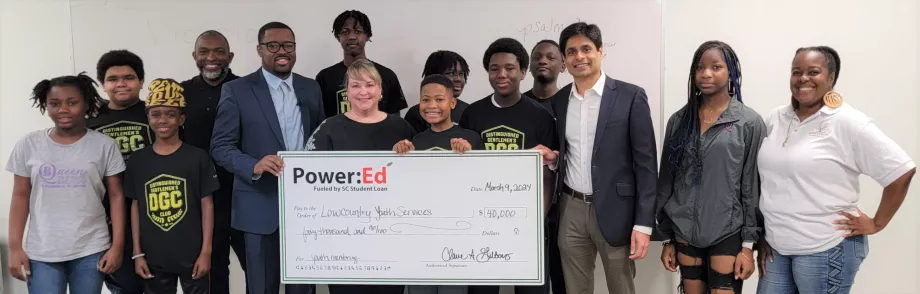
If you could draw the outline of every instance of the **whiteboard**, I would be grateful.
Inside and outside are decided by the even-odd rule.
[[[603,70],[611,77],[642,86],[647,92],[656,134],[661,134],[662,6],[659,0],[573,0],[559,1],[537,0],[355,0],[316,1],[255,0],[71,0],[71,21],[74,67],[77,72],[85,70],[95,77],[95,64],[103,53],[115,49],[129,49],[144,59],[147,81],[161,77],[169,77],[181,81],[195,76],[198,72],[192,57],[194,41],[201,32],[214,28],[226,35],[235,54],[231,67],[234,73],[242,76],[257,70],[261,64],[256,51],[258,29],[269,21],[281,21],[293,28],[298,46],[294,72],[312,78],[322,69],[342,60],[341,47],[331,33],[334,17],[345,10],[356,9],[368,14],[374,35],[365,47],[368,58],[388,67],[397,74],[410,106],[418,102],[422,68],[429,54],[437,50],[450,50],[460,53],[468,62],[471,72],[461,100],[473,102],[492,93],[487,73],[482,64],[483,54],[490,43],[501,37],[511,37],[520,41],[528,51],[541,39],[558,40],[561,30],[570,23],[580,21],[597,24],[602,29],[605,52]],[[521,85],[522,92],[531,88],[534,79],[528,73]],[[571,82],[571,76],[562,73],[559,80],[560,87]]]
[[[415,152],[405,155],[385,151],[363,152],[280,152],[286,166],[279,181],[281,260],[281,279],[282,283],[335,284],[458,285],[543,285],[545,281],[542,156],[534,150],[521,151],[475,151],[460,155],[450,152]]]

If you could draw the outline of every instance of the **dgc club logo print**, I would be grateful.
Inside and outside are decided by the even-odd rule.
[[[126,160],[130,157],[126,155],[143,148],[146,147],[151,140],[150,129],[147,124],[129,121],[120,121],[115,123],[103,126],[97,129],[99,132],[115,140],[120,151],[123,155],[123,159]]]
[[[145,193],[147,196],[147,215],[151,220],[155,224],[164,231],[168,231],[181,221],[187,213],[187,187],[186,180],[183,178],[162,174],[145,183]]]
[[[348,100],[347,95],[347,89],[344,88],[336,92],[336,95],[339,99],[339,104],[338,102],[339,110],[338,108],[339,114],[343,114],[347,112],[351,109],[351,106]]]
[[[482,132],[482,136],[486,151],[487,150],[518,150],[525,145],[525,134],[522,132],[504,125],[501,125]]]
[[[293,168],[293,184],[301,184],[305,183],[315,185],[313,190],[322,191],[387,191],[386,185],[388,172],[386,169],[394,164],[390,162],[385,165],[380,167],[363,167],[356,171],[306,171],[304,168],[298,167]]]

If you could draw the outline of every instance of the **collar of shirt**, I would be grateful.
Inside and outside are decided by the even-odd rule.
[[[495,95],[494,93],[489,96],[492,103],[495,107],[500,108],[509,108],[514,106],[518,104],[516,103],[510,106],[504,107],[503,107],[500,105],[499,105],[494,96]],[[522,94],[521,93],[521,97],[518,103],[522,100],[525,99],[531,99],[524,96],[526,95]]]
[[[191,85],[200,90],[206,90],[210,88],[214,88],[221,89],[224,84],[231,81],[239,77],[234,75],[232,71],[228,67],[228,72],[225,78],[221,82],[214,86],[211,85],[205,81],[201,74],[196,76],[191,79]],[[188,93],[189,88],[184,90]]]
[[[586,96],[589,94],[589,91],[592,91],[597,94],[597,97],[602,97],[605,83],[606,81],[606,73],[602,70],[600,75],[598,79],[593,86],[585,91]],[[584,100],[586,97],[578,94],[577,86],[573,81],[570,94],[570,99]]]
[[[293,89],[292,82],[293,74],[289,75],[286,79],[282,79],[267,71],[263,68],[261,69],[269,88],[274,89],[278,89],[281,83],[286,83],[289,89]]]
[[[832,115],[837,113],[843,106],[842,104],[840,107],[834,108],[829,107],[825,105],[819,109],[818,113],[825,115]],[[790,103],[779,112],[787,117],[796,118],[797,120],[797,116],[793,107]],[[814,117],[814,115],[811,116]]]

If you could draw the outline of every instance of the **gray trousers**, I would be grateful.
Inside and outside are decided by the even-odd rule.
[[[593,203],[587,203],[564,192],[560,200],[561,215],[558,239],[567,294],[594,294],[594,281],[595,261],[599,253],[604,269],[609,294],[635,294],[634,279],[636,273],[635,262],[629,258],[630,252],[630,246],[612,247],[607,243],[599,229],[597,222],[595,209]]]

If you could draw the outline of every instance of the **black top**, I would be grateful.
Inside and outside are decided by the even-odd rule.
[[[558,149],[558,139],[556,135],[555,120],[549,112],[538,103],[531,99],[523,97],[514,105],[504,108],[497,107],[492,100],[492,96],[488,96],[483,99],[473,103],[468,107],[460,121],[460,126],[474,131],[480,134],[486,150],[523,150],[533,148],[539,144],[554,150]]]
[[[202,244],[202,229],[201,198],[209,196],[220,187],[211,157],[203,150],[188,144],[184,144],[171,155],[160,155],[154,152],[152,148],[145,148],[135,153],[127,164],[124,189],[126,198],[137,200],[141,247],[151,270],[180,274],[185,274],[191,271],[199,255]]]
[[[431,125],[420,115],[420,106],[421,105],[417,104],[409,108],[405,116],[405,120],[418,132],[422,132],[428,129]],[[461,119],[463,113],[469,104],[457,98],[456,106],[451,111],[451,119],[455,124],[459,123],[460,117]]]
[[[129,159],[132,153],[147,146],[151,146],[155,139],[149,126],[146,114],[146,104],[142,101],[138,101],[137,103],[123,110],[114,110],[109,108],[107,104],[102,107],[97,116],[89,119],[87,123],[87,127],[113,138],[116,142],[125,161]]]
[[[210,143],[217,111],[217,107],[221,96],[222,85],[239,77],[230,72],[224,80],[216,86],[211,86],[199,75],[185,81],[181,82],[186,100],[186,106],[185,110],[187,117],[184,126],[184,133],[181,140],[206,151],[210,151]]]
[[[456,138],[461,138],[467,140],[470,144],[473,150],[483,150],[484,148],[482,141],[478,133],[458,126],[452,126],[451,128],[437,133],[430,128],[416,135],[412,140],[412,142],[416,150],[452,150],[450,140]]]
[[[392,150],[394,145],[399,141],[412,139],[416,133],[408,123],[397,115],[390,114],[382,121],[375,123],[359,123],[342,114],[326,119],[316,130],[307,142],[307,150],[326,151],[381,151]]]
[[[222,87],[226,83],[239,78],[230,71],[223,81],[216,86],[211,86],[199,75],[181,83],[186,100],[186,120],[180,137],[182,141],[210,153],[211,139]],[[215,206],[224,207],[229,207],[233,182],[233,174],[222,167],[216,166],[218,177],[222,189],[215,193]],[[215,209],[215,211],[224,211],[227,209]]]
[[[153,144],[155,138],[149,126],[146,114],[146,105],[143,101],[139,101],[126,109],[118,110],[109,109],[108,104],[103,105],[99,111],[98,115],[92,118],[87,121],[87,127],[97,131],[110,137],[115,140],[124,161],[127,162],[133,153]],[[103,198],[102,203],[107,217],[107,221],[111,227],[111,213],[107,190]],[[131,237],[131,226],[126,226],[126,238]],[[130,201],[125,201],[126,211],[130,211]],[[126,250],[130,250],[130,246],[126,246]]]
[[[322,70],[317,74],[316,79],[320,86],[322,93],[324,108],[326,117],[332,117],[338,114],[343,114],[350,109],[350,105],[347,100],[346,89],[344,82],[347,68],[342,61]],[[395,72],[386,67],[375,62],[372,62],[381,76],[382,84],[382,99],[379,103],[379,109],[390,114],[395,114],[408,106],[406,100]]]
[[[555,117],[553,108],[552,103],[552,97],[556,96],[554,95],[544,99],[538,98],[534,95],[532,90],[530,90],[522,94],[523,95],[528,97],[532,99],[540,104],[549,111],[551,115]]]

